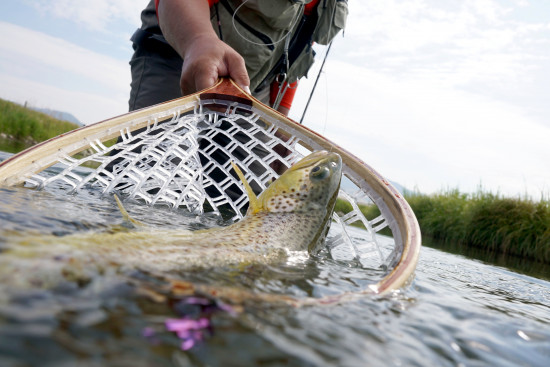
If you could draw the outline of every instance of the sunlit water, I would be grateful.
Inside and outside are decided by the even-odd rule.
[[[248,302],[242,307],[233,307],[200,297],[191,298],[165,293],[162,282],[139,272],[129,275],[158,292],[153,294],[140,291],[139,282],[130,284],[125,277],[107,273],[84,285],[65,284],[53,290],[21,290],[10,295],[11,300],[0,304],[0,366],[237,366],[252,365],[275,366],[409,366],[413,365],[426,366],[550,366],[550,284],[547,280],[526,276],[507,269],[425,247],[422,251],[414,282],[408,288],[388,297],[366,297],[337,306],[295,308],[261,302]],[[74,196],[19,188],[0,188],[0,233],[39,233],[61,235],[83,231],[103,231],[122,221],[113,199],[91,191]],[[210,269],[189,274],[173,274],[177,278],[207,283],[235,286],[273,294],[286,294],[298,297],[327,295],[361,288],[379,274],[375,271],[350,267],[326,258],[310,259],[302,256],[285,265],[275,266],[250,265],[237,269]],[[219,224],[216,218],[192,216],[165,208],[150,208],[128,202],[127,208],[134,217],[152,225],[193,229]],[[8,235],[0,237],[0,250],[10,246]]]

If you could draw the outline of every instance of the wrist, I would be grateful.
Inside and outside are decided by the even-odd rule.
[[[216,45],[220,41],[214,31],[210,32],[206,32],[197,34],[194,34],[190,37],[189,37],[179,45],[173,46],[184,60],[192,53],[197,49],[202,49]]]

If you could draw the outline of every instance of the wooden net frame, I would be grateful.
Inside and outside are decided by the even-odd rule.
[[[343,163],[343,179],[352,190],[340,191],[340,199],[349,202],[353,210],[345,214],[334,213],[327,250],[336,258],[343,248],[364,266],[386,269],[382,278],[354,295],[368,293],[383,294],[402,287],[413,276],[420,250],[420,233],[417,221],[409,205],[400,193],[374,169],[348,152],[317,133],[291,120],[263,104],[240,89],[232,80],[222,79],[214,86],[204,91],[80,128],[34,146],[0,163],[0,185],[10,186],[23,185],[31,188],[47,190],[51,185],[68,185],[73,193],[92,186],[98,188],[105,194],[116,192],[142,201],[149,205],[160,204],[186,208],[193,212],[212,211],[236,221],[244,215],[248,199],[237,177],[231,174],[231,161],[236,161],[254,190],[258,193],[287,168],[311,151],[326,150],[340,153]],[[378,233],[386,227],[390,228],[394,242],[390,249],[382,248],[377,241]],[[366,218],[357,204],[367,202],[377,206],[381,214],[375,218]],[[358,224],[366,229],[359,237],[349,230],[349,226]],[[82,167],[95,167],[87,170],[82,174]],[[55,166],[54,172],[45,168]]]

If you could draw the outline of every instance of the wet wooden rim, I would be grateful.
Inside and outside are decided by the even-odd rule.
[[[412,278],[418,260],[421,244],[420,230],[414,213],[404,198],[392,185],[370,166],[339,146],[331,142],[326,138],[265,105],[248,94],[230,79],[222,78],[212,87],[194,94],[159,104],[86,126],[58,136],[29,148],[11,157],[0,163],[0,185],[11,186],[22,184],[28,177],[54,164],[60,157],[73,155],[87,147],[90,141],[97,139],[104,141],[119,136],[120,130],[133,121],[132,130],[147,126],[150,115],[170,116],[171,111],[189,103],[189,111],[201,100],[219,100],[256,108],[290,129],[314,141],[324,149],[331,150],[340,154],[344,163],[362,177],[383,199],[397,223],[403,241],[403,251],[397,264],[389,274],[377,283],[362,291],[348,293],[316,300],[317,303],[333,303],[348,297],[360,294],[386,294],[405,285]]]

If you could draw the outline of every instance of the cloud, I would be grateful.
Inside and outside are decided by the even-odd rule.
[[[102,54],[97,53],[61,39],[5,22],[0,22],[0,59],[0,94],[2,98],[22,103],[28,101],[35,105],[70,112],[83,122],[90,123],[126,112],[129,92],[130,74],[128,63]]]
[[[513,194],[528,191],[538,196],[550,180],[550,171],[546,170],[548,157],[547,144],[550,139],[550,128],[544,126],[526,114],[522,108],[504,103],[498,100],[440,84],[437,80],[394,77],[341,61],[328,61],[326,67],[326,76],[322,78],[311,105],[318,107],[308,110],[306,126],[318,131],[364,160],[389,178],[411,187],[417,186],[423,191],[432,192],[448,186],[470,191],[475,190],[480,182],[492,190]],[[312,81],[301,83],[295,106],[300,113],[306,97],[304,91],[309,91]],[[330,101],[326,108],[326,100]]]
[[[550,172],[547,168],[550,158],[547,147],[550,140],[549,104],[541,98],[548,90],[550,59],[550,24],[534,16],[540,8],[532,7],[529,13],[517,13],[527,5],[520,1],[503,4],[494,0],[449,2],[419,0],[372,2],[349,0],[350,14],[344,38],[336,38],[306,118],[306,125],[342,145],[369,163],[382,174],[409,187],[418,186],[422,191],[433,192],[445,187],[456,187],[474,192],[480,183],[490,190],[513,195],[527,191],[537,198],[542,192],[549,193]],[[292,115],[298,119],[321,63],[317,61],[309,79],[301,80]]]
[[[521,2],[504,4],[493,0],[472,0],[457,2],[446,2],[418,0],[404,1],[389,0],[382,2],[367,2],[349,1],[352,14],[345,33],[355,44],[348,57],[358,63],[388,73],[421,77],[435,73],[445,82],[463,86],[472,83],[484,82],[499,83],[500,78],[521,82],[524,75],[540,64],[540,58],[549,59],[548,49],[550,45],[550,28],[548,23],[520,20],[515,17],[515,12],[524,6]]]
[[[127,100],[128,98],[126,94],[99,94],[88,92],[74,91],[5,74],[1,72],[0,77],[0,98],[6,99],[12,101],[22,104],[28,102],[30,106],[43,107],[71,113],[84,124],[94,123],[100,121],[123,114],[127,111]]]
[[[148,2],[148,0],[118,0],[114,1],[110,0],[58,0],[54,1],[46,0],[26,0],[40,12],[45,15],[73,21],[93,31],[108,32],[110,28],[114,23],[121,22],[132,24],[138,24],[139,20],[138,15]]]
[[[18,59],[22,62],[30,63],[42,66],[46,66],[66,72],[67,78],[71,78],[71,74],[75,74],[101,84],[105,87],[121,90],[126,89],[129,82],[129,68],[127,62],[88,50],[82,47],[58,38],[12,24],[0,21],[0,53],[7,55],[13,59]],[[18,67],[17,63],[10,65],[3,65],[3,69],[10,74],[12,67]]]

